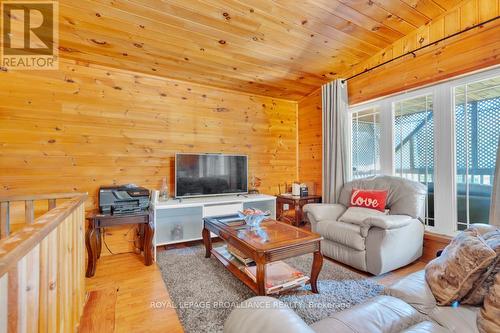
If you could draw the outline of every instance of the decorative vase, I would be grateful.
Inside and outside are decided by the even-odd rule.
[[[259,188],[261,184],[261,179],[258,177],[256,177],[255,175],[251,177],[250,182],[250,187],[249,194],[259,194],[258,186]]]
[[[169,199],[169,195],[167,181],[165,176],[162,181],[162,186],[160,191],[160,195],[159,196],[161,201],[166,201]]]

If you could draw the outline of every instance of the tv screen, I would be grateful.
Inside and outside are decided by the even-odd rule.
[[[221,195],[243,193],[248,193],[247,170],[247,156],[237,155],[211,154],[176,154],[175,166],[176,180],[175,189],[176,197],[183,197],[211,195]]]

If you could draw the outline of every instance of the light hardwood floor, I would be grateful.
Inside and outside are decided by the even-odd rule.
[[[155,263],[151,266],[144,266],[142,256],[131,253],[101,257],[98,262],[95,276],[86,280],[86,288],[89,294],[89,298],[80,329],[80,333],[97,332],[184,332],[174,308],[168,307],[153,308],[152,302],[165,302],[169,305],[170,299],[158,267]],[[357,271],[345,265],[335,262],[340,265],[364,275],[384,285],[389,285],[409,274],[425,267],[425,261],[418,261],[412,264],[392,272],[378,276],[372,276],[366,273]],[[197,242],[184,245],[179,245],[174,247],[192,246]]]
[[[140,332],[149,333],[158,332],[181,333],[183,330],[174,308],[166,306],[153,306],[152,303],[159,304],[169,304],[170,298],[157,265],[144,266],[142,256],[132,253],[126,253],[101,257],[98,262],[95,276],[86,280],[86,288],[89,293],[89,299],[81,322],[80,333],[95,332],[104,333],[121,332]]]

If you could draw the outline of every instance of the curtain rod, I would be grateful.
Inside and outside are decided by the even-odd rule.
[[[467,28],[461,31],[457,32],[445,37],[433,42],[420,47],[411,51],[405,53],[399,56],[392,59],[379,64],[370,68],[368,68],[361,72],[351,76],[341,81],[343,83],[349,80],[371,71],[380,67],[409,55],[413,55],[414,59],[417,55],[414,53],[431,46],[435,45],[448,39],[456,36],[471,30],[492,22],[500,18],[500,15],[493,18],[483,22]]]

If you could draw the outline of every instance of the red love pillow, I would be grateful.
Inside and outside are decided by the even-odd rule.
[[[379,211],[384,212],[385,210],[386,201],[388,190],[367,190],[353,189],[351,194],[350,205],[351,207],[355,206],[356,207],[362,207],[379,210]]]

